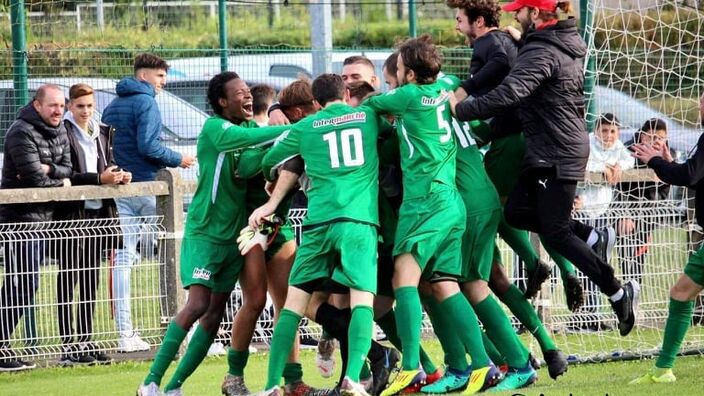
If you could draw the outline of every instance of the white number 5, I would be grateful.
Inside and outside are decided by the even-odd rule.
[[[444,104],[436,108],[437,119],[438,123],[438,129],[444,129],[446,132],[446,134],[440,137],[440,143],[447,143],[452,137],[452,130],[450,124],[444,119],[445,104]]]

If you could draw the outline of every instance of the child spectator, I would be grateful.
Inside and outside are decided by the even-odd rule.
[[[617,226],[619,239],[618,248],[622,273],[630,276],[640,281],[642,277],[644,265],[652,235],[657,219],[646,220],[641,213],[618,220]],[[666,122],[655,117],[646,121],[634,137],[627,145],[638,144],[644,144],[652,147],[662,153],[662,158],[671,163],[675,155],[674,151],[670,149],[667,140],[668,134]],[[644,209],[644,202],[662,200],[668,197],[670,189],[670,185],[657,181],[635,181],[621,183],[619,192],[623,201],[630,202],[640,202],[637,206]],[[646,169],[647,165],[638,159],[634,167]]]
[[[593,220],[604,215],[613,199],[613,187],[620,182],[622,171],[634,168],[635,162],[627,148],[620,140],[620,124],[617,118],[611,113],[605,113],[600,116],[597,122],[595,133],[590,138],[590,152],[587,167],[587,172],[603,173],[607,184],[588,184],[580,189],[577,208],[587,218]]]
[[[579,189],[575,205],[576,216],[591,226],[598,228],[606,227],[610,234],[616,233],[610,226],[613,222],[607,212],[614,198],[614,186],[620,182],[623,170],[634,169],[635,161],[626,147],[620,140],[620,124],[616,116],[611,113],[604,113],[598,118],[595,132],[590,138],[590,153],[587,165],[587,171],[603,173],[606,183],[589,183]],[[607,330],[612,327],[602,320],[602,315],[598,315],[599,295],[597,287],[590,280],[584,280],[583,285],[585,292],[585,304],[576,316],[576,329],[592,331]]]

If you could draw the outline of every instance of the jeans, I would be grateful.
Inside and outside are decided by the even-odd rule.
[[[505,216],[508,223],[517,228],[539,233],[553,249],[570,261],[601,289],[602,293],[610,296],[618,292],[621,286],[619,281],[615,278],[613,268],[594,253],[585,241],[592,228],[571,218],[571,214],[576,190],[576,181],[558,179],[554,168],[539,168],[523,171],[505,206]]]
[[[130,278],[132,266],[139,257],[137,250],[137,245],[143,231],[141,227],[149,221],[135,217],[156,216],[156,198],[152,196],[140,196],[142,197],[115,198],[123,236],[123,247],[115,252],[113,272],[113,295],[115,306],[115,317],[117,329],[121,336],[130,336],[133,331],[130,309]]]
[[[39,284],[39,268],[44,256],[44,243],[37,235],[24,237],[22,241],[4,241],[5,270],[3,286],[0,290],[0,348],[9,348],[10,338],[22,316],[34,302],[34,296]]]

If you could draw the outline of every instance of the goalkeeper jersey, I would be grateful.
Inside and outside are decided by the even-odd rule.
[[[246,181],[235,177],[238,157],[235,151],[268,141],[272,141],[289,127],[285,126],[250,128],[252,124],[248,122],[236,125],[218,115],[207,119],[198,138],[197,153],[199,168],[198,185],[188,212],[186,225],[185,236],[197,239],[202,239],[221,244],[235,243],[236,237],[245,223]]]
[[[449,93],[459,85],[459,80],[454,76],[447,75],[430,84],[407,84],[381,95],[371,97],[364,103],[380,113],[389,113],[396,116],[399,138],[404,194],[404,200],[422,197],[429,194],[432,182],[436,182],[455,187],[455,163],[456,147],[451,126],[450,107],[448,101]]]
[[[379,118],[373,110],[364,106],[354,108],[342,103],[332,103],[313,115],[306,117],[293,126],[288,134],[267,153],[263,160],[264,175],[271,178],[273,170],[290,158],[300,154],[305,164],[306,173],[310,181],[310,187],[307,192],[308,198],[308,211],[303,226],[316,225],[338,220],[349,220],[378,225],[378,166],[377,143],[379,127]]]

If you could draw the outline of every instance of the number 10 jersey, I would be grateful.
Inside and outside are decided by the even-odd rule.
[[[289,159],[300,154],[304,160],[306,173],[311,182],[308,192],[308,212],[303,225],[308,226],[346,220],[378,225],[378,164],[377,143],[380,121],[376,113],[365,105],[354,108],[342,103],[334,103],[294,124],[289,133],[266,154],[263,160],[263,169],[265,177],[274,178],[277,167]]]

